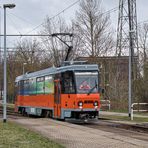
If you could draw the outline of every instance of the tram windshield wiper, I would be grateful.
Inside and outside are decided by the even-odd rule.
[[[97,85],[98,87],[96,80],[95,82],[95,86],[89,90],[90,91],[86,94],[89,95],[91,94],[89,93],[93,93],[92,92],[96,87],[97,89]]]

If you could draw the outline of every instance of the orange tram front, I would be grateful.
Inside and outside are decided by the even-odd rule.
[[[54,67],[31,73],[27,73],[23,75],[17,77],[15,81],[16,85],[16,92],[15,111],[23,114],[32,115],[43,116],[61,119],[70,119],[79,120],[96,119],[99,115],[100,104],[99,83],[99,74],[98,65],[93,65],[85,64],[83,65],[69,65],[57,68]]]

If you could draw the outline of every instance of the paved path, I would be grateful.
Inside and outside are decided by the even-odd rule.
[[[45,136],[59,143],[60,143],[68,148],[120,148],[142,148],[140,147],[147,148],[148,146],[148,141],[139,140],[137,139],[119,135],[115,133],[107,132],[101,130],[85,127],[81,125],[70,124],[70,123],[58,121],[50,119],[44,119],[46,118],[41,119],[37,118],[38,119],[34,119],[28,118],[30,119],[14,119],[16,120],[11,119],[11,120],[20,124]]]

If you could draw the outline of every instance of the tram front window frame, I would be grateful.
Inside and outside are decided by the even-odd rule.
[[[76,92],[79,94],[84,94],[88,93],[89,95],[89,93],[94,94],[99,92],[98,89],[99,91],[98,80],[98,72],[96,71],[92,72],[75,72],[75,76],[76,88]]]

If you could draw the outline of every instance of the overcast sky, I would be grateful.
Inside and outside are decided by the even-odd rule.
[[[34,28],[43,22],[46,16],[52,17],[73,3],[78,0],[0,0],[0,4],[1,8],[5,3],[15,3],[16,5],[17,6],[13,9],[7,9],[7,34],[20,34],[18,33],[24,34],[29,32]],[[147,11],[148,5],[148,0],[137,0],[137,8],[138,22],[148,20],[148,9]],[[77,4],[62,13],[61,16],[65,18],[67,21],[72,19],[75,15],[75,11],[79,9],[78,4],[79,6],[78,2]],[[118,6],[119,4],[119,0],[101,0],[102,2],[102,8],[106,11]],[[111,13],[111,17],[112,25],[116,30],[116,25],[118,17],[118,11]],[[3,34],[3,9],[1,9],[1,31]],[[40,27],[37,29],[41,29]],[[36,30],[34,31],[38,31],[40,30]],[[14,40],[10,41],[13,42],[13,41]],[[33,33],[35,32],[30,32]]]

